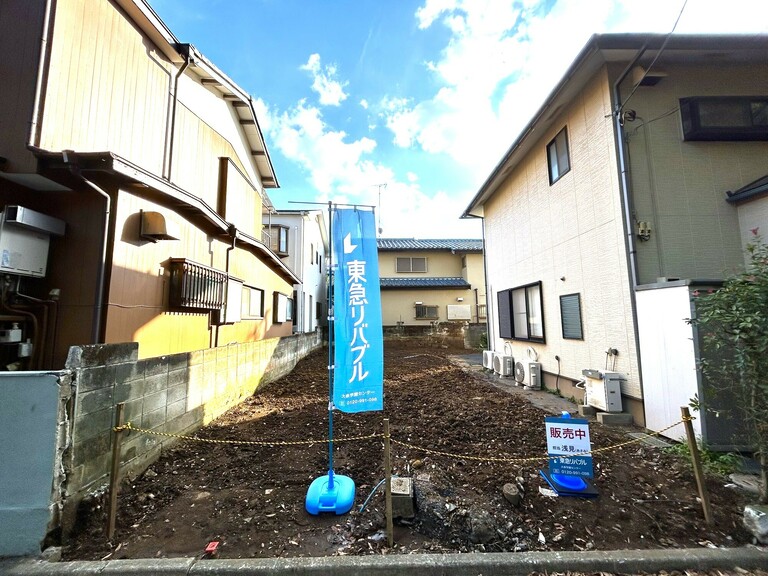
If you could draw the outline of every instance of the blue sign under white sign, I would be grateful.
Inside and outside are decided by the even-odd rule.
[[[334,303],[334,350],[333,403],[335,407],[344,412],[374,411],[383,409],[383,341],[378,256],[374,213],[368,210],[335,208],[332,214],[333,261],[337,264],[333,287]]]
[[[576,476],[593,477],[593,467],[588,422],[582,419],[555,417],[545,417],[545,423],[549,461],[549,471],[553,474]]]

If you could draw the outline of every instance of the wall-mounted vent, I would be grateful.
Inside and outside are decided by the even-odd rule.
[[[173,258],[169,260],[170,282],[169,305],[172,309],[195,310],[205,311],[212,310],[220,310],[225,304],[226,299],[227,277],[226,273],[182,258]]]
[[[181,235],[178,227],[175,222],[167,218],[162,213],[150,211],[140,211],[140,234],[141,238],[154,242],[161,240],[179,240]]]

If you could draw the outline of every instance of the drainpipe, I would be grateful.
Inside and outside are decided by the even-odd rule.
[[[622,111],[621,91],[620,86],[648,48],[647,41],[640,49],[633,59],[616,80],[613,85],[614,111],[614,125],[617,153],[617,158],[620,175],[619,181],[624,214],[625,236],[625,242],[630,272],[630,297],[633,322],[633,333],[636,348],[638,375],[641,393],[644,399],[643,381],[636,298],[636,288],[638,284],[637,262],[632,213],[632,206],[626,145],[621,115]],[[645,419],[645,404],[643,400],[642,406]]]
[[[82,175],[75,152],[71,150],[66,150],[62,152],[63,163],[69,166],[70,172],[104,199],[106,204],[103,216],[103,232],[101,240],[101,256],[98,264],[95,295],[95,307],[92,322],[92,334],[91,338],[93,345],[103,342],[103,304],[106,280],[107,249],[110,226],[111,204],[112,200],[110,195],[93,182]]]
[[[232,244],[226,249],[225,271],[228,282],[230,275],[229,276],[230,265],[230,257],[231,253],[235,248],[237,239],[238,231],[234,224],[230,224],[228,227],[228,233],[232,239]],[[219,331],[223,319],[219,317],[219,321],[215,327],[215,334],[214,347],[218,347],[219,339]]]
[[[171,171],[173,158],[176,112],[178,100],[178,86],[179,78],[190,64],[190,58],[187,48],[187,52],[183,54],[184,61],[175,74],[173,82],[173,91],[169,126],[166,135],[166,144],[167,156],[164,165],[164,170],[163,177],[170,182],[171,180]]]
[[[631,277],[630,279],[633,290],[638,284],[636,250],[631,205],[631,198],[628,174],[628,167],[627,154],[621,115],[622,107],[620,86],[648,48],[647,42],[638,52],[635,57],[613,84],[614,110],[614,125],[616,137],[617,153],[623,209],[625,220],[625,236]]]
[[[483,245],[483,258],[484,278],[486,297],[486,328],[487,344],[489,349],[493,349],[492,345],[493,343],[491,331],[492,326],[490,303],[491,297],[489,300],[490,288],[488,283],[487,264],[487,260],[485,224],[484,215],[481,219],[481,226]],[[483,215],[484,213],[484,206],[483,208]],[[479,313],[478,315],[478,322],[479,320]]]
[[[28,144],[35,147],[39,146],[43,105],[47,88],[47,80],[49,71],[51,47],[49,40],[53,26],[54,20],[52,15],[55,11],[56,5],[56,0],[48,0],[46,3],[41,37],[40,52],[32,114],[28,139]]]

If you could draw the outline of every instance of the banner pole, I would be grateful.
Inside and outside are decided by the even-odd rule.
[[[329,480],[328,485],[329,489],[333,489],[334,480],[333,465],[333,383],[335,350],[334,349],[334,316],[335,312],[334,307],[334,290],[333,281],[334,277],[333,268],[333,223],[332,204],[330,200],[328,203],[329,227],[329,248],[328,271],[329,338],[328,369],[329,380],[328,384],[329,394],[328,412],[329,416]]]

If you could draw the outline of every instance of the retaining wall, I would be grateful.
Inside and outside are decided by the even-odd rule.
[[[258,387],[290,373],[298,361],[322,344],[321,332],[309,333],[153,358],[139,360],[137,343],[78,346],[70,349],[65,368],[71,372],[75,399],[71,423],[71,443],[62,463],[67,472],[61,507],[63,511],[61,526],[65,537],[73,527],[78,505],[86,495],[100,491],[107,486],[111,460],[112,430],[117,404],[124,403],[124,420],[136,427],[174,434],[188,434],[208,423],[255,392]],[[158,458],[162,449],[174,442],[174,438],[143,434],[124,435],[121,450],[121,477],[139,474]]]

